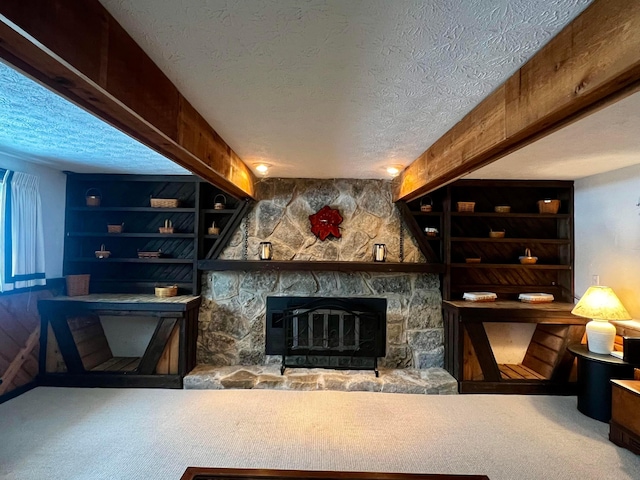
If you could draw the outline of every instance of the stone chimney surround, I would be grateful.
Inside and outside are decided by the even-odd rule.
[[[266,365],[280,362],[280,358],[265,355],[266,296],[387,298],[387,356],[379,361],[381,368],[427,368],[443,366],[444,346],[439,275],[428,273],[401,273],[294,271],[231,271],[205,272],[203,280],[203,301],[200,313],[197,360],[199,364],[222,366],[229,365]],[[259,201],[255,204],[219,258],[229,260],[242,260],[246,240],[248,260],[257,260],[259,243],[267,240],[273,244],[273,259],[283,261],[372,261],[373,244],[382,242],[388,247],[387,261],[396,262],[400,259],[401,216],[392,201],[391,182],[379,180],[351,180],[267,179],[259,182],[257,189]],[[310,232],[309,216],[326,205],[339,210],[344,219],[341,225],[342,238],[321,241]],[[404,262],[425,263],[424,259],[411,235],[404,229]]]

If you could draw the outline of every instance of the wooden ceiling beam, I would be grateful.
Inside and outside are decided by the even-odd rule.
[[[566,27],[502,85],[438,140],[406,169],[395,182],[394,200],[410,201],[451,182],[588,114],[640,89],[640,1],[616,0],[596,0],[585,11]]]
[[[254,197],[255,177],[247,166],[183,96],[172,83],[97,0],[8,0],[0,2],[0,57],[32,78],[182,166],[230,193],[239,197]]]

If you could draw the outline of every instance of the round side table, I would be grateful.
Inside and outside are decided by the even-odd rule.
[[[593,353],[589,351],[586,345],[575,344],[569,346],[568,350],[577,357],[577,407],[579,411],[590,417],[603,422],[608,422],[611,418],[611,401],[612,389],[610,379],[632,379],[634,374],[634,366],[613,356]]]

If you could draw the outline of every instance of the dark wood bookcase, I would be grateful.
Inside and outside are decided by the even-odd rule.
[[[573,274],[574,250],[573,227],[573,182],[562,181],[461,180],[427,195],[429,199],[422,198],[406,204],[399,203],[406,224],[415,236],[423,253],[429,261],[444,263],[443,296],[444,300],[460,300],[464,292],[487,291],[495,292],[502,300],[516,300],[519,293],[532,292],[552,293],[557,300],[573,302],[574,289]],[[560,208],[557,214],[539,213],[537,202],[545,199],[561,200]],[[534,265],[521,265],[519,259],[527,248],[539,259]],[[475,202],[473,212],[457,212],[457,202]],[[438,236],[428,237],[423,230],[427,227],[438,228]],[[420,204],[433,202],[432,212],[420,212]],[[505,231],[504,238],[490,238],[489,233],[491,231]],[[511,206],[509,213],[496,213],[495,206]],[[471,258],[480,259],[479,263],[466,263]]]
[[[199,259],[216,258],[228,242],[248,206],[247,202],[237,199],[195,176],[109,175],[101,174],[68,174],[66,202],[64,274],[91,274],[90,289],[91,293],[153,293],[155,285],[177,285],[179,294],[199,293],[200,276],[197,265]],[[150,205],[150,198],[179,199],[179,206],[174,208],[157,208]],[[173,234],[160,233],[159,229],[168,219],[175,229]],[[88,206],[85,198],[88,194],[100,197],[100,206]],[[162,251],[160,258],[139,258],[138,252],[153,252]],[[109,233],[106,225],[120,225],[124,226],[121,233]],[[214,221],[221,231],[216,235],[209,235],[207,231]],[[97,258],[95,254],[103,246],[110,254],[108,258]],[[225,203],[225,209],[214,209],[216,199]]]

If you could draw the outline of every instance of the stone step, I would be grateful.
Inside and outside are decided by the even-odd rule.
[[[287,368],[284,375],[280,375],[279,365],[256,366],[252,365],[222,366],[199,365],[184,378],[184,389],[244,389],[319,390],[357,391],[420,394],[457,394],[457,381],[442,368],[418,369],[380,369],[380,375],[377,379],[373,371],[294,368]]]

